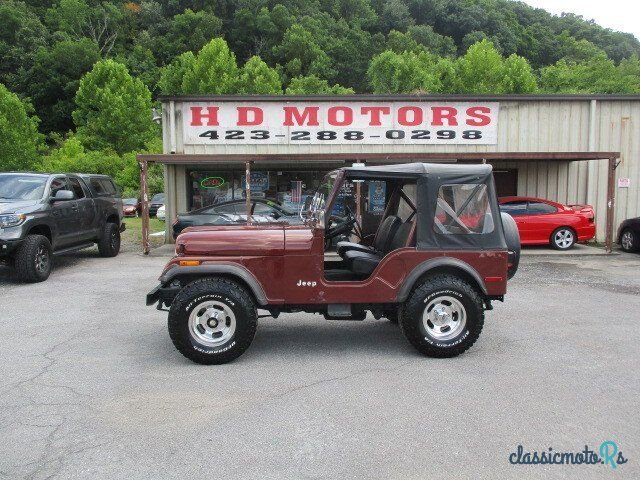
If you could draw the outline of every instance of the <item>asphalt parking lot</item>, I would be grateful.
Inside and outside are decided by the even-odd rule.
[[[504,302],[488,313],[484,331],[473,349],[457,359],[437,360],[417,356],[396,327],[386,321],[332,322],[306,313],[261,320],[256,339],[247,353],[230,365],[206,367],[193,364],[176,352],[166,332],[166,313],[144,306],[144,295],[151,289],[166,259],[125,253],[113,259],[101,259],[92,250],[57,260],[55,271],[46,283],[24,286],[0,270],[0,478],[127,479],[240,478],[246,479],[355,478],[395,479],[466,478],[640,478],[640,330],[640,255],[577,257],[526,256]],[[611,466],[511,465],[508,457],[521,443],[526,450],[579,452],[587,445],[594,451],[606,440],[615,441],[628,461],[613,472]]]

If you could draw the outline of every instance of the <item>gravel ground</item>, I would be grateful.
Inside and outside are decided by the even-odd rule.
[[[476,346],[457,359],[439,360],[420,357],[405,341],[397,327],[385,321],[331,322],[306,313],[261,320],[255,341],[246,354],[230,365],[206,367],[191,363],[174,350],[166,330],[166,314],[144,306],[144,294],[153,287],[165,259],[125,253],[113,259],[101,259],[91,250],[59,259],[49,282],[33,285],[19,284],[3,270],[0,276],[0,478],[127,479],[240,478],[244,479],[357,478],[404,479],[640,478],[640,357],[638,323],[640,319],[640,256],[587,257],[525,257],[504,304],[497,303]],[[604,440],[614,440],[629,461],[612,472],[611,466],[511,465],[508,457],[521,443],[526,450],[579,452],[587,445],[596,452]]]

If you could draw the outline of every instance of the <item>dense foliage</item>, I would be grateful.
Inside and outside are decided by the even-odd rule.
[[[133,152],[153,148],[159,131],[150,122],[151,99],[155,95],[189,93],[296,94],[368,92],[385,93],[509,93],[554,92],[593,93],[640,92],[640,42],[631,35],[606,29],[571,13],[557,16],[512,0],[146,0],[137,2],[117,0],[0,0],[0,106],[0,120],[10,128],[0,141],[13,146],[0,151],[0,169],[33,167],[43,143],[35,128],[47,137],[49,152],[39,167],[64,166],[60,158],[76,158],[76,171],[101,155],[112,164],[112,154],[119,158],[120,171],[136,171]],[[25,150],[22,165],[10,152]],[[26,133],[22,139],[10,135],[19,129]]]

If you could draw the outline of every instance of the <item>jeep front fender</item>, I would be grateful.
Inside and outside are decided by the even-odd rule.
[[[203,264],[199,266],[176,266],[166,271],[159,279],[161,285],[166,285],[170,284],[172,280],[184,277],[189,277],[194,279],[220,275],[237,279],[250,290],[259,305],[263,306],[268,304],[267,298],[260,284],[254,276],[244,267],[238,264],[230,263],[217,263],[215,264]]]

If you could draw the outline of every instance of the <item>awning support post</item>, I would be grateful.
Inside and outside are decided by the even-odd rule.
[[[615,208],[615,171],[617,166],[615,157],[610,157],[608,160],[608,172],[607,195],[606,225],[605,248],[607,253],[612,253],[613,247],[613,228]]]
[[[140,170],[140,190],[142,205],[142,250],[144,255],[148,255],[150,251],[149,234],[149,206],[148,202],[149,198],[148,191],[148,164],[146,160],[139,160]]]
[[[246,214],[247,224],[251,224],[251,193],[250,180],[250,169],[251,161],[245,161],[245,186],[246,208]]]

